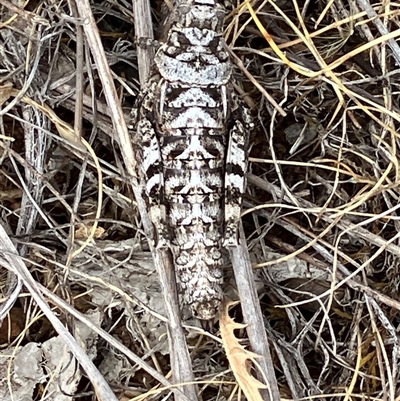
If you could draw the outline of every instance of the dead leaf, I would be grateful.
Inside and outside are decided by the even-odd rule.
[[[220,319],[220,328],[223,345],[232,370],[239,385],[246,397],[248,401],[264,401],[259,391],[259,390],[268,388],[267,386],[252,376],[249,370],[252,361],[256,366],[255,359],[260,357],[260,356],[244,348],[234,334],[234,329],[242,329],[246,327],[246,325],[235,322],[229,315],[228,311],[230,306],[236,304],[236,302],[224,302],[221,308]]]

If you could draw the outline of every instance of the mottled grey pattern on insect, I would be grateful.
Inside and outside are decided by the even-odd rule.
[[[224,9],[214,0],[178,0],[174,13],[170,16],[166,41],[157,51],[152,75],[136,106],[134,141],[143,188],[154,230],[157,248],[168,247],[172,249],[177,276],[184,293],[185,301],[199,319],[210,319],[217,313],[222,296],[221,285],[222,281],[223,247],[236,246],[242,199],[245,188],[245,175],[247,167],[247,139],[252,125],[250,115],[233,90],[232,81],[232,65],[225,47],[223,36]]]

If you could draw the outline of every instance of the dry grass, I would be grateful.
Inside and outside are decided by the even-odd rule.
[[[144,234],[140,201],[134,201],[134,161],[128,150],[129,135],[125,125],[140,88],[133,22],[131,1],[92,1],[91,8],[97,28],[82,18],[85,2],[44,0],[40,2],[1,1],[0,6],[0,121],[1,287],[0,374],[5,378],[0,385],[0,398],[22,390],[14,368],[28,363],[18,360],[22,348],[39,344],[39,373],[23,383],[35,399],[82,399],[161,399],[172,390],[177,400],[190,398],[195,386],[171,387],[171,368],[175,377],[186,357],[175,350],[188,346],[193,373],[180,379],[195,378],[202,400],[243,399],[220,339],[217,322],[204,328],[183,310],[186,344],[167,342],[165,310],[160,284]],[[399,99],[400,49],[396,41],[400,34],[399,4],[391,2],[372,4],[365,1],[245,1],[229,2],[226,24],[226,41],[233,53],[237,89],[255,116],[256,128],[251,134],[251,165],[243,217],[243,227],[254,270],[264,326],[273,359],[263,354],[260,371],[275,375],[277,388],[269,377],[270,391],[278,390],[282,399],[349,399],[396,400],[399,396],[399,373],[400,343],[398,338],[400,231],[399,212]],[[152,14],[157,38],[164,8],[161,0],[152,2]],[[230,264],[226,264],[226,295],[238,299]],[[59,361],[49,350],[56,338],[61,338]],[[238,306],[230,311],[239,322],[243,314]],[[84,369],[66,370],[75,363],[72,354]],[[254,334],[249,333],[249,343],[254,347]],[[116,88],[107,84],[108,73]],[[242,255],[232,254],[235,264]],[[241,330],[236,336],[247,338]]]

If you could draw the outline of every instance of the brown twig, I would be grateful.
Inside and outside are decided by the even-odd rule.
[[[138,41],[142,38],[153,40],[154,38],[151,16],[150,3],[149,1],[140,1],[133,1],[135,25],[135,35]],[[146,85],[153,59],[154,59],[154,49],[151,45],[147,47],[137,46],[138,67],[140,84],[142,88]]]
[[[245,323],[247,324],[246,329],[252,349],[252,350],[261,357],[258,361],[262,371],[259,380],[265,382],[269,389],[261,391],[265,400],[274,401],[280,399],[280,395],[275,374],[273,362],[271,356],[268,339],[264,325],[264,321],[259,302],[255,288],[253,271],[245,237],[242,226],[240,229],[240,245],[230,250],[231,259],[242,308]]]

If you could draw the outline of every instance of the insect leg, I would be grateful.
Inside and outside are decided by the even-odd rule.
[[[230,247],[237,246],[238,242],[238,228],[240,220],[242,200],[246,187],[247,157],[247,148],[249,131],[252,127],[250,112],[243,105],[243,108],[238,107],[233,114],[239,115],[240,110],[240,118],[235,118],[235,123],[229,134],[229,138],[227,152],[225,167],[225,231],[223,245],[225,247]]]
[[[162,201],[163,197],[164,177],[162,167],[161,153],[158,138],[151,121],[147,118],[143,116],[138,121],[134,138],[134,142],[137,158],[140,179],[143,190],[143,197],[147,204],[150,219],[154,225],[155,235],[155,244],[157,248],[169,247],[169,233],[166,222],[166,207]]]
[[[245,185],[246,161],[244,149],[243,127],[241,123],[236,123],[230,133],[229,145],[227,151],[227,155],[225,171],[225,234],[223,244],[224,248],[238,245],[238,236],[237,232],[240,219],[241,211],[242,196],[245,190]]]

